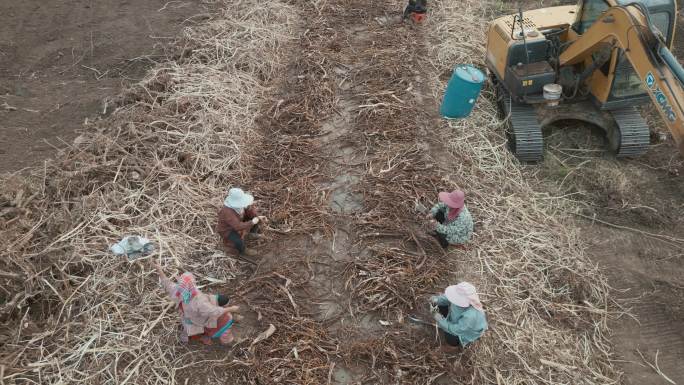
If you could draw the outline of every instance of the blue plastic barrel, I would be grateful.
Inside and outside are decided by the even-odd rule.
[[[440,110],[441,115],[446,118],[462,118],[466,117],[470,114],[481,91],[485,78],[484,73],[472,65],[457,65],[454,69],[451,79],[448,83]]]

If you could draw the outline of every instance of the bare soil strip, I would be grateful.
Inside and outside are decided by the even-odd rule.
[[[109,103],[111,97],[119,93],[122,86],[127,87],[141,80],[149,69],[167,59],[165,47],[172,43],[183,28],[207,22],[206,9],[200,0],[101,1],[85,0],[27,0],[21,1],[1,0],[0,5],[0,172],[14,172],[26,167],[37,167],[54,156],[65,143],[71,143],[86,119],[91,121],[109,115],[115,107]]]

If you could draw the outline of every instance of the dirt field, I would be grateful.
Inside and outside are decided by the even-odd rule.
[[[653,364],[678,383],[683,378],[684,340],[684,163],[668,139],[658,141],[644,158],[617,161],[600,153],[600,138],[583,126],[550,133],[548,158],[542,165],[520,168],[503,153],[500,134],[476,129],[494,123],[490,89],[466,127],[446,123],[435,113],[452,58],[465,62],[483,50],[465,41],[455,53],[440,46],[444,31],[435,27],[379,22],[400,10],[404,2],[389,0],[372,3],[353,0],[302,2],[209,1],[207,10],[195,2],[167,1],[103,3],[91,1],[16,4],[0,3],[0,131],[0,173],[42,163],[57,152],[42,141],[71,140],[85,119],[101,119],[83,141],[25,179],[10,177],[0,191],[0,232],[8,241],[7,256],[0,264],[3,345],[0,378],[6,383],[156,383],[315,384],[585,383],[668,384],[649,364]],[[176,314],[164,298],[148,265],[113,258],[105,248],[130,230],[152,235],[161,250],[155,255],[168,271],[193,270],[208,290],[229,294],[247,318],[236,329],[242,340],[231,349],[178,344]],[[409,311],[426,317],[425,298],[461,278],[474,281],[482,291],[491,328],[479,343],[456,353],[443,353],[433,329],[406,322]],[[261,210],[271,218],[262,238],[250,244],[260,253],[254,264],[227,256],[218,251],[211,223],[228,185],[244,185],[257,196]],[[476,236],[467,250],[442,251],[421,225],[416,202],[429,206],[438,190],[464,186],[476,221]],[[192,31],[194,54],[152,70],[147,81],[124,92],[127,100],[115,114],[107,101],[144,74],[183,25],[192,25],[210,11],[210,26]],[[494,11],[477,2],[462,2],[468,17],[493,17]],[[605,281],[588,261],[598,264],[608,277],[615,303],[606,303]],[[456,16],[450,2],[434,2],[444,15]],[[254,339],[271,326],[276,332],[260,342]],[[568,229],[576,219],[581,239]],[[684,50],[684,31],[680,31],[677,50]],[[605,337],[607,318],[615,334]],[[490,6],[502,12],[508,5],[499,2]],[[526,8],[550,5],[534,0]],[[620,379],[612,364],[626,373]]]
[[[151,64],[164,57],[163,45],[171,43],[183,26],[192,24],[199,18],[191,18],[203,11],[198,1],[169,1],[165,0],[135,1],[58,0],[54,1],[29,0],[25,1],[0,0],[0,172],[16,171],[24,167],[37,165],[55,154],[57,148],[63,148],[63,141],[70,143],[87,117],[91,120],[112,112],[115,107],[107,103],[107,99],[117,95],[122,87],[140,79]]]
[[[684,331],[680,326],[684,320],[684,280],[683,247],[684,237],[682,193],[684,186],[682,175],[683,163],[671,141],[658,144],[640,159],[617,161],[595,155],[601,153],[602,139],[587,127],[565,127],[566,133],[554,132],[563,139],[549,138],[551,146],[562,150],[551,149],[542,169],[545,180],[558,182],[551,189],[559,188],[565,194],[572,194],[581,207],[579,217],[589,256],[603,268],[614,289],[613,295],[620,306],[634,316],[623,315],[610,322],[615,334],[612,339],[627,384],[663,384],[667,382],[646,364],[645,360],[653,364],[657,353],[659,368],[672,379],[684,378],[680,363],[684,355]],[[583,152],[578,149],[589,149],[594,152]]]

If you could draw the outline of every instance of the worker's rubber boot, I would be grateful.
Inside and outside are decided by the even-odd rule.
[[[441,351],[448,354],[460,352],[463,349],[459,346],[454,346],[447,344],[443,344],[440,348]]]
[[[246,237],[247,239],[254,240],[262,239],[263,238],[263,234],[257,233],[253,233],[251,232],[246,235]]]
[[[256,250],[249,248],[245,248],[243,252],[244,255],[247,256],[252,257],[257,256],[257,254]]]
[[[426,17],[426,13],[421,13],[415,12],[411,14],[411,19],[414,23],[419,24],[423,23],[425,21]]]

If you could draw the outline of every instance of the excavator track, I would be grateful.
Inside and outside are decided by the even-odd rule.
[[[507,131],[510,149],[521,162],[536,162],[542,160],[543,156],[543,143],[542,128],[538,120],[536,110],[532,105],[513,103],[508,93],[500,84],[497,88],[497,96],[499,107],[503,117],[508,116]]]
[[[616,153],[617,157],[636,157],[646,152],[650,141],[650,137],[649,128],[647,123],[635,107],[629,107],[610,111],[619,129],[620,137],[620,142],[619,147]]]

